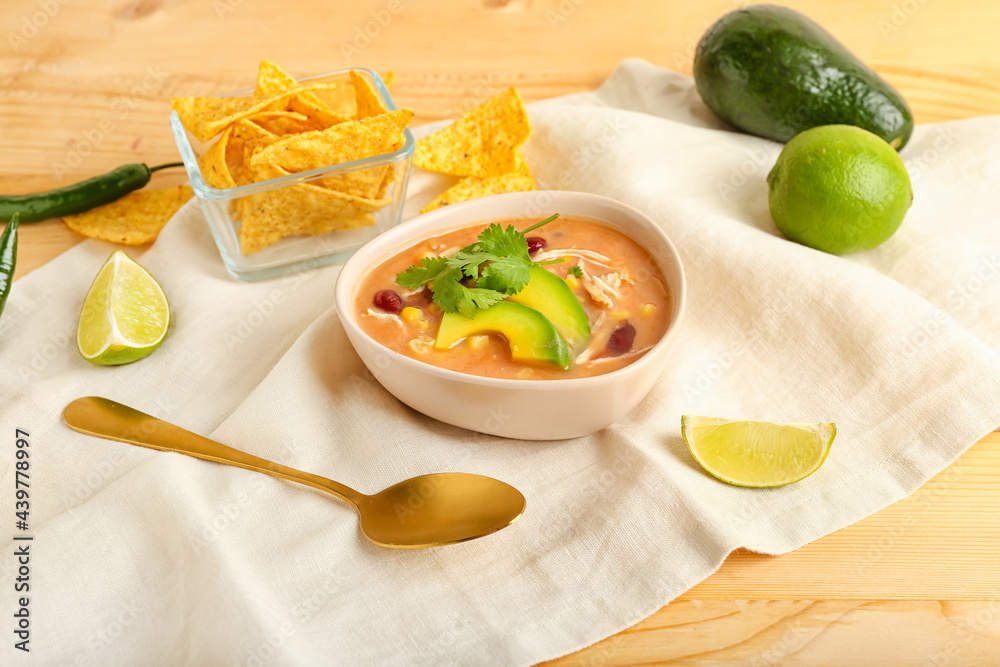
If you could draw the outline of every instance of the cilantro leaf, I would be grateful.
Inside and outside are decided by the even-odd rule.
[[[531,266],[561,261],[532,262],[524,232],[536,229],[557,218],[556,214],[520,232],[510,225],[505,228],[493,222],[479,235],[478,240],[448,257],[428,257],[396,275],[396,282],[405,289],[417,289],[429,284],[433,301],[446,312],[458,313],[472,320],[479,310],[485,309],[522,290],[529,283]]]
[[[467,287],[461,283],[462,274],[460,270],[452,268],[447,270],[432,283],[431,288],[433,299],[445,312],[457,312],[470,319],[474,318],[478,310],[487,308],[502,300],[505,295],[495,291],[478,287],[474,288]]]
[[[462,315],[473,320],[478,310],[485,309],[503,300],[505,295],[492,290],[481,288],[467,288],[463,286],[467,293],[469,299],[476,307],[469,312],[459,310]]]
[[[446,258],[440,257],[426,257],[421,259],[420,263],[412,266],[396,275],[396,280],[397,284],[406,289],[417,289],[437,279],[443,272],[447,270],[447,262]]]
[[[493,254],[480,251],[474,245],[459,251],[454,255],[448,258],[448,267],[461,269],[464,275],[471,278],[478,278],[480,273],[480,268],[482,264],[494,261],[500,258]]]
[[[499,257],[487,265],[482,271],[480,278],[477,282],[477,285],[509,295],[515,294],[525,287],[530,278],[529,272],[532,265],[532,261],[514,257]]]
[[[583,273],[582,269],[580,265],[575,265],[569,269],[569,274],[570,274],[578,278],[583,278]]]
[[[464,293],[465,286],[460,283],[462,276],[461,270],[448,268],[431,284],[431,290],[434,303],[438,304],[445,312],[460,312],[461,308],[470,307],[462,302],[467,298]]]
[[[512,258],[518,258],[530,263],[529,251],[525,236],[511,225],[505,229],[496,223],[492,223],[480,234],[478,246],[482,251],[496,255]]]
[[[485,263],[478,275],[477,285],[509,295],[515,294],[525,287],[529,279],[529,271],[533,263],[529,255],[529,249],[524,235],[511,225],[504,229],[500,224],[492,223],[481,233],[476,247],[477,253],[469,255],[468,261],[478,262],[477,268]]]

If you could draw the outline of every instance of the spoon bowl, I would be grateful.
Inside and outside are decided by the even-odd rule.
[[[421,475],[396,484],[374,495],[364,496],[357,506],[360,515],[362,531],[370,541],[383,546],[401,548],[417,548],[437,544],[453,544],[489,534],[507,526],[523,512],[526,500],[517,489],[497,479],[474,474],[453,472]]]
[[[424,548],[458,543],[485,536],[508,526],[520,517],[526,506],[524,496],[515,488],[499,480],[475,474],[450,472],[421,475],[396,484],[372,495],[363,494],[335,481],[275,463],[219,443],[109,399],[98,397],[84,397],[71,402],[64,411],[64,419],[69,427],[82,433],[163,451],[170,451],[202,459],[252,470],[328,492],[348,502],[358,511],[362,533],[373,543],[390,548]]]

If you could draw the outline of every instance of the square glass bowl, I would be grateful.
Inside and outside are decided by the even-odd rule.
[[[177,112],[171,114],[171,128],[194,192],[198,199],[229,274],[241,280],[263,280],[347,259],[355,251],[367,242],[400,222],[408,179],[411,171],[415,142],[409,128],[404,131],[405,141],[402,147],[392,152],[228,188],[216,188],[207,184],[197,159],[215,142],[202,143],[184,127]],[[378,200],[388,202],[373,213],[374,224],[348,229],[339,229],[315,236],[288,236],[257,252],[244,255],[240,243],[241,222],[237,202],[243,198],[332,177],[339,179],[357,177],[368,170],[383,170],[385,180]],[[301,79],[300,84],[343,83],[351,87],[350,72],[354,71],[369,81],[389,112],[398,109],[381,77],[370,69],[351,68]],[[279,215],[295,217],[300,212],[290,209],[280,210]],[[243,90],[223,96],[253,95],[253,90]],[[275,196],[277,202],[285,197]]]

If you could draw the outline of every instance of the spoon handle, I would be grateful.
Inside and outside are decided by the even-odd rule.
[[[70,428],[86,434],[159,450],[175,452],[197,458],[252,470],[283,479],[300,483],[336,495],[357,507],[363,495],[337,482],[273,462],[227,446],[106,398],[92,397],[77,398],[64,409],[64,420]]]

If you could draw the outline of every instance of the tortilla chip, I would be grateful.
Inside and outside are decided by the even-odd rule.
[[[378,93],[367,78],[352,70],[350,73],[350,78],[354,88],[356,107],[356,117],[358,120],[387,113],[389,112]]]
[[[349,195],[365,198],[376,198],[387,176],[388,164],[370,168],[327,177],[314,181],[317,185]]]
[[[245,166],[251,182],[258,183],[263,181],[288,175],[292,173],[271,162],[260,162],[253,164],[254,157],[264,150],[264,147],[257,147],[246,157]]]
[[[515,154],[515,172],[529,176],[532,176],[530,169],[524,159],[522,151],[518,148]]]
[[[302,114],[290,111],[264,111],[249,116],[245,119],[276,135],[284,135],[323,129],[327,126],[322,126],[306,116]]]
[[[396,78],[396,74],[393,70],[380,75],[383,81],[385,87],[388,88],[393,84]]]
[[[90,210],[80,214],[62,217],[65,223],[70,229],[90,237],[130,245],[139,245],[155,240],[162,228],[185,202],[192,197],[192,188],[187,185],[169,188],[135,191],[114,202]]]
[[[389,166],[384,165],[327,177],[314,181],[315,184],[347,195],[365,198],[376,198],[379,191],[385,179]]]
[[[220,137],[198,160],[202,175],[206,183],[211,187],[221,189],[237,186],[226,160],[228,143],[233,130],[232,126],[224,131]]]
[[[310,184],[298,184],[244,197],[238,203],[238,209],[242,223],[240,234],[241,250],[245,256],[255,253],[290,235],[321,235],[335,230],[352,229],[371,225],[375,223],[374,211],[382,207],[384,203],[352,197]]]
[[[171,101],[188,130],[204,143],[222,133],[198,160],[207,181],[215,187],[241,186],[393,152],[405,144],[404,130],[414,115],[410,109],[390,112],[369,79],[355,71],[338,82],[303,85],[273,61],[261,61],[253,98],[177,98]],[[235,218],[241,221],[240,241],[243,254],[253,254],[289,235],[317,235],[340,229],[349,229],[375,224],[375,213],[391,203],[400,163],[336,174],[243,197],[229,202]]]
[[[333,112],[312,93],[307,92],[291,97],[288,102],[289,110],[299,113],[314,121],[315,125],[307,130],[323,129],[337,123],[342,122],[348,118]],[[259,98],[286,92],[299,85],[295,78],[273,61],[265,59],[261,62],[258,75],[257,85],[254,95]]]
[[[315,99],[326,109],[346,119],[355,118],[357,110],[354,87],[348,81],[337,81],[328,85],[322,90],[315,93]]]
[[[245,185],[254,181],[249,168],[249,163],[254,152],[262,149],[279,139],[278,135],[272,133],[262,128],[258,125],[246,119],[241,119],[231,126],[231,132],[226,150],[226,160],[231,176],[237,185]]]
[[[535,190],[535,184],[531,176],[521,173],[514,172],[484,179],[468,178],[463,179],[440,195],[421,209],[421,214],[432,210],[460,202],[491,195],[513,192]]]
[[[382,181],[375,193],[371,198],[376,201],[384,201],[387,206],[392,201],[392,197],[389,191],[389,187],[395,182],[397,175],[397,171],[403,168],[402,162],[386,166]]]
[[[253,155],[250,162],[250,174],[255,181],[276,177],[276,166],[285,173],[295,173],[326,166],[333,165],[391,152],[401,147],[406,140],[402,133],[412,116],[411,110],[399,110],[394,112],[371,117],[360,121],[348,121],[319,132],[311,132],[286,136]],[[353,196],[368,198],[376,196],[385,177],[387,165],[327,176],[315,183],[320,186]]]
[[[356,121],[347,121],[324,130],[285,136],[253,156],[252,165],[274,164],[292,172],[300,172],[320,167],[339,164],[390,152],[398,148],[405,140],[403,133],[414,113],[409,109],[401,109],[389,113]]]
[[[236,117],[240,114],[254,107],[259,101],[251,97],[230,97],[226,98],[204,97],[172,98],[171,106],[178,114],[185,127],[201,141],[206,142],[216,135]]]
[[[308,118],[318,127],[314,129],[324,129],[349,120],[348,116],[342,115],[333,111],[328,108],[314,96],[310,95],[300,96],[293,96],[289,101],[289,108],[298,113],[303,115]]]
[[[414,165],[431,171],[452,175],[485,178],[515,171],[517,167],[516,149],[530,136],[531,129],[527,113],[516,89],[510,88],[468,113],[451,125],[431,134],[417,142]]]
[[[254,97],[258,98],[272,96],[283,92],[298,85],[298,81],[276,63],[268,59],[264,59],[260,62]]]
[[[283,110],[292,97],[339,87],[336,83],[296,86],[276,95],[258,98],[254,97],[197,97],[175,98],[171,99],[171,106],[177,112],[186,128],[200,141],[207,142],[233,122],[262,111]]]
[[[392,165],[385,165],[334,176],[325,177],[308,181],[311,185],[324,188],[348,197],[371,201],[378,208],[388,204],[392,199],[385,197],[388,187],[395,179],[395,171]],[[272,163],[260,162],[251,169],[253,183],[293,174],[287,170]]]

